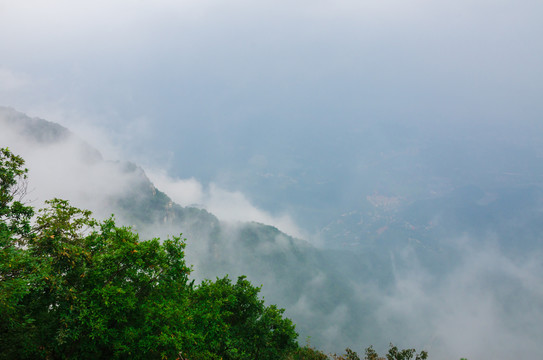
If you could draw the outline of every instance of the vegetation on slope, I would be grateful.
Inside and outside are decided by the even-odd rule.
[[[25,192],[26,171],[23,159],[4,148],[0,150],[0,318],[0,359],[126,358],[137,359],[220,359],[353,360],[360,359],[357,353],[347,348],[345,355],[327,355],[309,346],[299,347],[294,324],[274,305],[267,306],[259,296],[260,288],[253,286],[243,275],[234,282],[227,277],[204,281],[198,285],[189,280],[190,269],[184,261],[184,243],[179,236],[161,242],[158,238],[142,241],[131,228],[117,226],[113,218],[102,221],[93,220],[90,211],[72,207],[67,200],[54,199],[47,202],[48,207],[39,211],[32,222],[35,210],[20,201]],[[414,349],[399,350],[392,345],[387,355],[387,360],[423,360],[427,358],[426,352],[416,353]],[[366,349],[366,360],[379,360],[377,353],[371,347]]]
[[[265,305],[258,295],[260,290],[242,277],[233,283],[228,277],[196,285],[188,279],[190,270],[184,260],[184,244],[179,237],[162,241],[155,239],[143,241],[129,228],[116,226],[112,218],[100,223],[92,218],[90,212],[72,207],[67,201],[55,199],[48,202],[48,208],[39,211],[33,227],[30,220],[35,211],[14,198],[27,171],[22,169],[23,159],[2,148],[0,160],[0,243],[0,315],[3,320],[0,325],[0,358],[10,359],[61,358],[99,358],[280,359],[297,347],[294,324],[282,316],[283,310]]]

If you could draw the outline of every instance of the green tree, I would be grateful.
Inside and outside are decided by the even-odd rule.
[[[4,239],[11,238],[14,236],[18,237],[26,235],[30,232],[30,226],[29,221],[33,214],[33,210],[31,206],[26,206],[20,201],[26,192],[26,182],[28,169],[24,168],[24,161],[21,157],[14,154],[7,148],[0,148],[0,235]],[[5,246],[10,246],[14,244],[2,244]]]
[[[48,202],[49,207],[41,211],[36,222],[36,231],[28,240],[26,250],[34,260],[32,271],[33,276],[25,278],[29,290],[19,302],[20,309],[33,321],[25,329],[26,341],[21,347],[20,358],[176,358],[181,351],[189,351],[197,340],[189,320],[188,295],[192,289],[188,280],[189,268],[185,265],[183,253],[184,244],[178,237],[161,242],[157,239],[142,242],[129,228],[117,227],[112,219],[99,223],[90,217],[90,212],[71,207],[67,201],[56,199]]]
[[[25,329],[32,324],[33,319],[23,311],[20,305],[20,301],[28,292],[27,282],[29,277],[33,276],[32,270],[34,261],[22,247],[24,240],[30,233],[30,220],[34,213],[32,207],[24,205],[21,201],[26,189],[27,169],[23,168],[24,160],[6,148],[0,148],[0,320],[0,348],[3,349],[2,353],[9,354],[17,349],[15,343],[23,341],[26,337]]]
[[[206,345],[210,347],[210,351],[219,355],[223,360],[236,359],[261,359],[266,360],[281,359],[293,350],[297,348],[295,327],[289,319],[283,317],[284,309],[278,309],[275,305],[265,306],[264,301],[258,297],[261,288],[252,286],[245,276],[240,276],[235,284],[227,277],[218,279],[214,282],[206,280],[195,290],[193,298],[194,306],[206,308],[208,311],[199,311],[196,321],[205,335]]]
[[[372,346],[369,346],[369,347],[365,349],[365,360],[378,360],[383,359],[379,357],[378,353],[374,350]]]
[[[389,350],[386,356],[387,360],[411,360],[415,355],[415,360],[426,360],[428,356],[427,351],[421,351],[418,355],[415,349],[406,349],[400,350],[391,343]]]
[[[397,346],[394,346],[391,342],[388,353],[386,354],[386,360],[412,360],[414,355],[416,360],[426,360],[428,357],[428,353],[425,351],[421,351],[418,355],[415,349],[407,349],[399,350]],[[384,360],[385,358],[379,357],[378,353],[371,346],[365,349],[365,360]]]

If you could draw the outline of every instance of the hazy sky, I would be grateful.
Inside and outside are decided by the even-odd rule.
[[[347,189],[360,182],[357,171],[341,172],[340,166],[363,169],[364,156],[352,156],[365,151],[362,138],[375,125],[382,128],[369,136],[383,148],[412,132],[425,139],[459,133],[480,137],[502,137],[541,144],[543,104],[543,3],[537,0],[375,1],[104,1],[0,1],[0,105],[11,106],[32,116],[40,116],[66,125],[98,146],[111,158],[128,158],[182,180],[193,177],[205,187],[213,181],[233,192],[242,191],[259,205],[279,213],[289,210],[283,195],[280,204],[258,195],[263,190],[262,179],[275,179],[272,193],[278,193],[307,176],[319,183],[334,183],[332,172],[353,180],[335,185]],[[292,201],[309,202],[313,193]]]
[[[313,224],[334,215],[322,207],[338,207],[339,214],[374,192],[396,197],[405,187],[418,195],[416,173],[441,179],[434,190],[450,185],[445,177],[453,175],[479,185],[501,172],[523,175],[531,171],[530,181],[543,178],[543,0],[378,0],[249,1],[115,0],[73,1],[65,0],[0,0],[0,105],[63,124],[100,149],[107,159],[128,159],[143,165],[157,186],[183,205],[202,204],[225,220],[259,220],[298,236],[314,232]],[[425,270],[399,273],[394,291],[380,297],[382,326],[399,317],[408,325],[396,331],[415,338],[424,330],[436,339],[434,353],[463,348],[468,358],[483,358],[494,345],[504,359],[541,353],[541,256],[515,262],[499,251],[467,249],[456,270],[431,288],[432,275]],[[489,273],[521,285],[519,293],[529,306],[502,309],[500,286],[481,287]],[[45,186],[49,169],[39,167],[40,156],[71,156],[61,147],[36,155],[36,171],[43,170]],[[95,186],[106,187],[99,176],[86,179]],[[519,151],[511,154],[505,144],[518,146]],[[11,142],[15,138],[2,132],[0,139]],[[65,188],[55,181],[51,191]],[[453,339],[444,346],[439,339]],[[424,149],[439,150],[422,155]]]

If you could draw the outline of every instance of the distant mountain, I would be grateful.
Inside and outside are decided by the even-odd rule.
[[[368,182],[349,201],[350,207],[334,217],[319,211],[320,201],[306,204],[308,213],[330,220],[318,233],[324,248],[313,247],[308,241],[294,238],[269,225],[257,223],[227,223],[202,208],[180,206],[151,182],[141,167],[130,162],[107,160],[94,148],[60,125],[36,118],[31,118],[13,109],[0,107],[0,145],[24,157],[30,170],[28,200],[37,203],[52,197],[66,198],[77,206],[90,209],[101,219],[114,214],[120,223],[133,226],[143,238],[183,234],[187,240],[186,261],[194,266],[193,278],[247,275],[252,284],[263,285],[262,293],[268,303],[278,304],[297,325],[301,343],[310,336],[311,344],[327,351],[340,352],[347,346],[359,351],[372,344],[381,352],[392,342],[404,347],[427,348],[434,359],[469,357],[482,358],[498,339],[509,339],[499,344],[500,352],[492,353],[497,360],[541,353],[539,341],[543,319],[542,265],[543,233],[543,188],[541,159],[530,155],[528,165],[515,165],[516,172],[504,174],[499,158],[489,165],[493,170],[479,176],[472,168],[485,162],[481,158],[470,161],[470,167],[462,169],[444,168],[431,177],[418,157],[422,149],[409,143],[410,151],[398,151],[389,156],[372,150],[367,153]],[[314,179],[314,193],[327,188]],[[420,162],[419,168],[406,166],[409,161]],[[293,186],[303,192],[303,184],[292,181]],[[432,153],[429,160],[438,162],[438,154]],[[389,171],[395,172],[393,177],[383,176]]]

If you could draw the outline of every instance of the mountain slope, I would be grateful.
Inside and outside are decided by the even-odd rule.
[[[30,118],[12,109],[0,107],[0,146],[8,146],[26,159],[30,174],[29,190],[26,199],[38,208],[41,201],[54,197],[68,198],[74,205],[92,210],[97,217],[105,218],[114,213],[120,223],[133,226],[143,238],[182,234],[187,240],[187,262],[194,265],[193,278],[247,275],[252,284],[263,285],[262,292],[267,302],[278,304],[297,325],[301,340],[310,335],[312,344],[327,351],[340,352],[347,346],[359,351],[372,344],[381,352],[392,342],[402,347],[426,348],[434,359],[466,358],[488,358],[488,349],[492,349],[492,359],[537,358],[543,356],[539,342],[543,320],[543,268],[542,255],[543,194],[536,160],[532,173],[524,172],[523,179],[485,186],[481,184],[443,187],[449,180],[417,175],[422,187],[431,189],[434,181],[441,190],[428,196],[399,196],[383,190],[364,197],[349,211],[345,211],[320,232],[328,248],[316,248],[306,241],[294,238],[271,226],[257,223],[227,223],[202,208],[180,206],[153,185],[139,166],[128,162],[104,160],[99,152],[61,126],[43,120]]]
[[[194,276],[200,278],[213,278],[227,274],[231,277],[246,275],[254,283],[263,285],[262,292],[268,302],[277,304],[287,310],[286,314],[293,319],[302,338],[311,335],[313,344],[326,347],[337,343],[341,330],[333,338],[326,334],[325,327],[336,321],[333,314],[338,307],[354,313],[352,297],[353,293],[345,280],[330,266],[325,253],[306,242],[292,237],[271,226],[257,223],[224,223],[205,210],[192,207],[183,207],[175,203],[151,183],[141,168],[132,163],[104,160],[98,151],[79,139],[64,127],[41,119],[31,118],[10,108],[0,108],[1,146],[8,146],[26,159],[30,172],[33,201],[44,200],[51,197],[67,198],[79,207],[88,208],[101,217],[106,217],[113,213],[120,222],[134,227],[142,237],[164,237],[181,233],[187,240],[187,261],[195,267]],[[342,300],[338,301],[337,294],[341,294]]]

